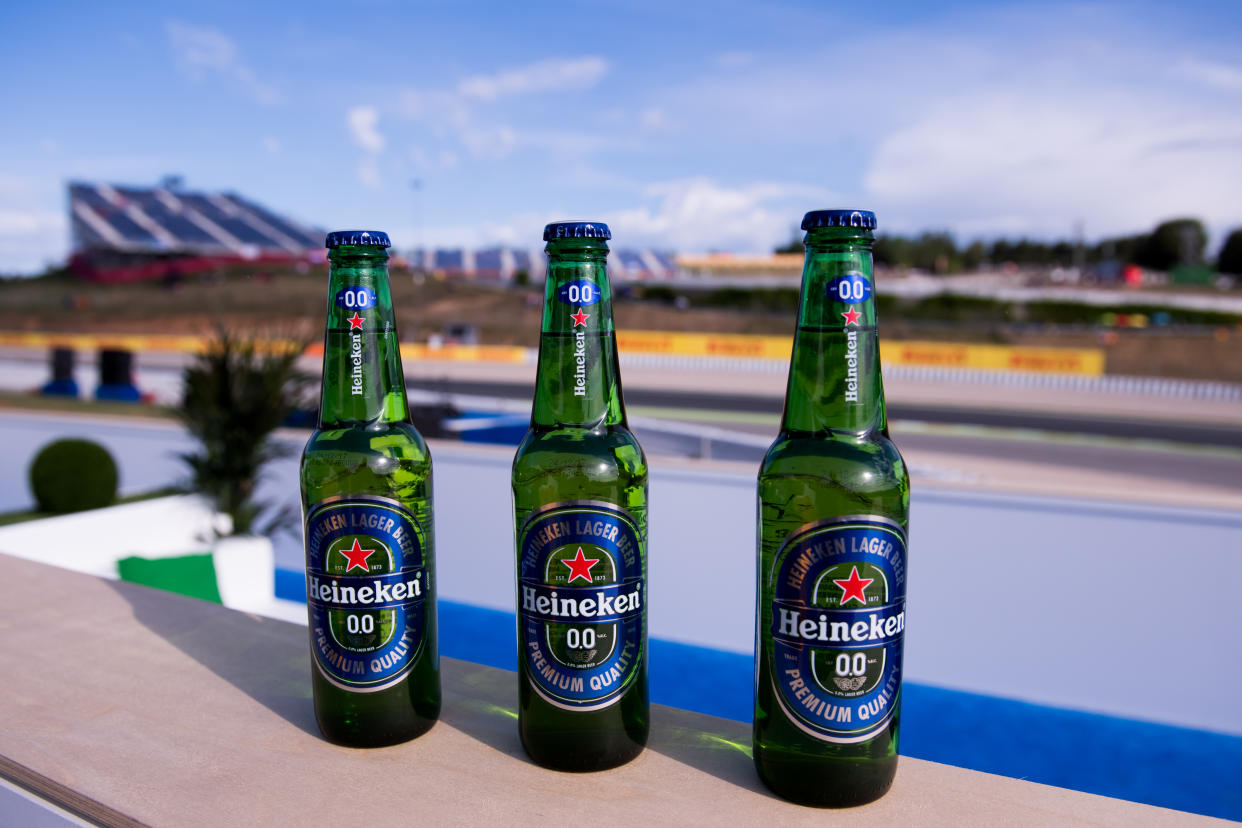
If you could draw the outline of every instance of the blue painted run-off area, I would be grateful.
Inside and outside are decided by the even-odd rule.
[[[905,682],[903,689],[901,751],[903,755],[1091,793],[1235,820],[1242,819],[1242,737],[1207,732],[1081,712]],[[752,721],[753,661],[751,656],[655,639],[650,640],[650,679],[653,702],[743,722]],[[440,600],[438,604],[441,654],[506,670],[516,670],[516,621],[513,613]],[[305,601],[305,583],[301,572],[277,569],[277,597]]]

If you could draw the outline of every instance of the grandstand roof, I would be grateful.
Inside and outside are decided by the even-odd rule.
[[[138,188],[79,182],[69,184],[71,226],[75,252],[100,251],[147,254],[178,253],[205,256],[235,256],[245,258],[277,256],[300,257],[323,248],[323,232],[306,228],[234,193],[207,194],[155,188]]]

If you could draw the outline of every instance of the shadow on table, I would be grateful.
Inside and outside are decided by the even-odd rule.
[[[757,794],[772,796],[757,778],[751,758],[749,726],[736,722],[658,705],[652,708],[653,719],[648,749],[630,764],[641,763],[648,754],[661,754],[677,762]],[[442,660],[444,699],[441,720],[458,731],[495,750],[527,764],[532,764],[521,746],[518,733],[517,692],[517,674],[447,658]],[[603,773],[624,772],[626,765]]]
[[[442,700],[441,721],[477,741],[499,752],[527,764],[532,764],[521,745],[518,729],[517,694],[516,673],[449,658],[441,658]]]
[[[219,605],[120,581],[109,581],[109,585],[131,605],[136,620],[160,637],[233,686],[301,730],[321,738],[314,718],[310,682],[310,652],[305,628],[288,623],[228,610]]]
[[[664,706],[653,706],[651,735],[648,750],[662,754],[680,763],[754,793],[773,799],[779,799],[768,790],[759,779],[752,760],[750,726],[738,722]]]
[[[310,683],[310,654],[306,630],[300,626],[228,610],[221,606],[117,580],[107,583],[131,606],[136,620],[183,653],[299,729],[321,739],[314,717]],[[750,757],[750,729],[742,723],[655,705],[648,751],[633,761],[640,764],[649,754],[660,754],[698,771],[759,794],[770,796],[757,778]],[[511,672],[444,657],[442,664],[442,723],[515,760],[531,764],[520,744],[517,725],[517,675]]]

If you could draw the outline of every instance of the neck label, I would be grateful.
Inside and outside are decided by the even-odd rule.
[[[847,303],[865,302],[871,298],[872,287],[868,279],[862,273],[848,273],[830,281],[827,286],[827,293],[828,297],[838,302]]]
[[[900,526],[881,517],[859,516],[813,523],[790,536],[778,553],[768,578],[773,597],[766,632],[772,639],[772,679],[779,704],[789,721],[806,733],[822,741],[845,744],[866,741],[879,735],[890,723],[898,707],[905,623],[906,545]]]
[[[363,338],[360,333],[350,333],[350,360],[352,367],[350,374],[350,390],[352,395],[359,396],[364,394],[364,374]]]
[[[346,287],[336,293],[335,302],[338,307],[351,310],[356,309],[367,309],[373,307],[377,304],[377,296],[374,290],[365,286]]]
[[[845,330],[846,344],[844,355],[845,370],[844,397],[847,402],[858,402],[858,332],[854,330]]]
[[[601,293],[593,283],[583,280],[578,280],[560,286],[557,290],[557,295],[561,302],[575,306],[575,312],[569,315],[573,337],[573,352],[570,367],[572,373],[570,385],[575,396],[585,397],[587,393],[587,340],[588,322],[594,314],[588,313],[583,308],[599,301]]]
[[[556,293],[558,300],[564,304],[588,306],[599,302],[603,294],[593,282],[585,280],[576,280],[559,286]]]

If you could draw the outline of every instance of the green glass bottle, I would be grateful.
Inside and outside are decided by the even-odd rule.
[[[643,451],[628,428],[623,405],[606,262],[610,232],[604,223],[565,222],[547,225],[544,232],[548,262],[544,310],[531,425],[516,454],[513,466],[518,593],[519,727],[523,747],[536,763],[557,770],[588,771],[614,767],[636,756],[646,744],[648,731],[646,544],[647,526],[647,466]]]
[[[328,741],[356,747],[382,746],[408,740],[428,730],[439,716],[440,691],[436,620],[431,460],[427,445],[410,420],[387,271],[388,235],[373,231],[340,231],[328,234],[330,274],[319,424],[303,451],[300,476],[304,520],[314,708],[319,727]]]
[[[802,804],[840,807],[874,801],[889,789],[896,769],[903,642],[909,488],[905,464],[888,435],[876,329],[872,251],[875,216],[871,212],[834,210],[809,212],[804,219],[806,254],[799,311],[781,431],[764,458],[759,475],[756,683],[753,736],[754,760],[761,778],[775,793]]]

